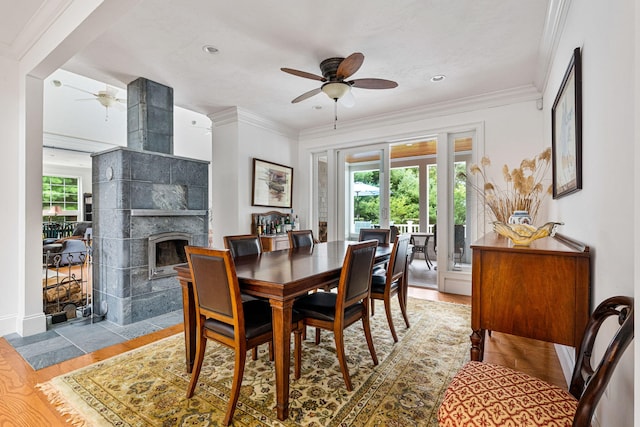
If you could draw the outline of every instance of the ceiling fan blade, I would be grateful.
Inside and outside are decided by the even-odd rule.
[[[346,94],[339,98],[339,102],[344,106],[348,108],[354,107],[355,103],[355,98],[352,92],[352,91],[349,90]]]
[[[90,94],[94,96],[96,96],[98,95],[94,93],[87,90],[82,89],[71,85],[65,84],[62,85],[82,92]]]
[[[119,89],[114,87],[110,86],[107,85],[105,91],[108,94],[115,98],[119,91]]]
[[[339,80],[343,80],[354,74],[361,66],[364,60],[364,54],[357,52],[350,55],[342,61],[338,67],[336,74],[336,78]]]
[[[301,95],[291,101],[293,103],[297,103],[304,100],[309,98],[321,92],[321,88],[316,88]]]
[[[388,80],[383,79],[371,78],[366,78],[362,79],[358,79],[348,82],[352,87],[368,89],[388,89],[397,87],[398,85],[396,82]]]
[[[281,68],[281,70],[287,73],[295,75],[301,77],[324,82],[326,81],[326,78],[325,78],[321,76],[303,71],[293,69],[289,68]]]

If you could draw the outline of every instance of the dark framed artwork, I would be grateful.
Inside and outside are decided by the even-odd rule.
[[[582,100],[581,55],[580,48],[575,48],[570,62],[564,76],[552,108],[552,146],[553,198],[556,199],[572,193],[582,189]]]
[[[252,206],[261,206],[285,208],[292,208],[292,202],[293,168],[283,165],[253,158]]]

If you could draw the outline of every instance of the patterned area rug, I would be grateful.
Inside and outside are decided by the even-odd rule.
[[[274,366],[268,359],[266,344],[261,346],[258,361],[247,360],[239,401],[232,422],[237,426],[437,426],[436,414],[444,392],[451,378],[469,357],[470,306],[428,301],[409,298],[410,329],[405,328],[396,299],[392,306],[399,342],[394,345],[386,320],[382,303],[377,302],[376,313],[372,318],[373,341],[380,364],[374,368],[359,322],[345,330],[345,345],[354,391],[347,392],[339,368],[331,332],[322,331],[321,345],[317,346],[312,342],[313,332],[309,329],[308,339],[303,345],[302,377],[298,380],[291,379],[289,420],[278,422],[275,411],[275,389]],[[132,426],[216,426],[223,418],[233,373],[233,351],[210,341],[194,397],[186,399],[185,394],[190,375],[185,372],[183,335],[179,334],[53,379],[39,386],[61,413],[68,414],[74,425],[100,426],[105,425]]]

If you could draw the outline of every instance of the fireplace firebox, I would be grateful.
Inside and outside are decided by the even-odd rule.
[[[173,269],[177,265],[183,264],[187,262],[185,250],[185,246],[192,244],[192,237],[189,233],[175,232],[166,232],[153,235],[149,237],[149,244],[148,248],[149,260],[148,264],[149,268],[149,279],[151,280],[169,276],[174,276],[178,273]]]

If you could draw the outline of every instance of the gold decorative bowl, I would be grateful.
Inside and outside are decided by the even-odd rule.
[[[497,233],[510,239],[516,246],[528,246],[535,240],[549,236],[554,236],[558,225],[564,225],[560,222],[549,222],[537,228],[527,224],[506,224],[499,221],[493,221],[494,229]]]

